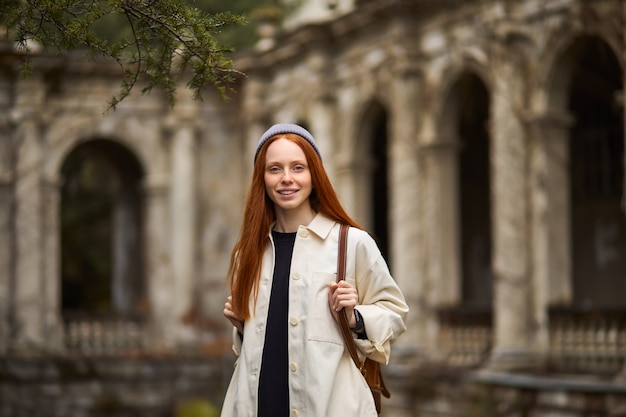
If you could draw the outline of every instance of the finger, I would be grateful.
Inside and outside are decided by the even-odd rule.
[[[354,288],[354,286],[349,282],[345,280],[342,280],[337,283],[338,287],[343,288]]]
[[[342,309],[343,308],[352,308],[356,306],[358,300],[357,299],[356,295],[352,294],[350,295],[340,296],[336,298],[335,305],[337,311]]]
[[[229,309],[224,309],[224,316],[230,320],[235,318],[234,313]]]

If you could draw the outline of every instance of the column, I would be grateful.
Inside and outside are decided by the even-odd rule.
[[[194,337],[192,329],[183,325],[182,318],[193,306],[196,248],[196,164],[195,127],[192,121],[187,119],[177,121],[173,134],[171,148],[170,216],[172,280],[171,284],[172,314],[175,330],[175,340],[179,343],[185,344],[193,341]]]
[[[534,306],[529,238],[530,234],[529,215],[528,171],[529,151],[522,116],[525,85],[523,54],[513,46],[502,41],[503,45],[496,46],[495,58],[492,63],[493,85],[493,96],[491,108],[491,143],[493,214],[493,250],[492,265],[494,280],[494,344],[489,367],[498,370],[511,370],[533,366],[535,358],[532,342],[532,314]]]
[[[61,270],[60,261],[61,257],[60,246],[60,184],[58,178],[46,179],[41,182],[42,216],[42,276],[41,287],[42,297],[41,301],[42,329],[47,350],[60,351],[63,347],[63,327],[61,317],[61,292],[60,288],[61,282]]]
[[[11,320],[12,331],[11,348],[22,353],[35,349],[47,348],[47,341],[45,337],[43,316],[45,310],[42,305],[44,279],[43,256],[43,227],[42,214],[44,210],[41,185],[42,149],[40,109],[44,100],[46,88],[41,77],[34,75],[27,80],[21,80],[15,87],[16,95],[14,109],[14,119],[15,127],[13,140],[15,164],[14,183],[15,225],[12,231],[15,237],[13,286]]]
[[[406,298],[410,308],[407,324],[407,332],[398,342],[403,353],[416,359],[427,354],[430,313],[426,307],[427,278],[424,266],[427,258],[423,217],[423,200],[425,183],[420,172],[423,168],[418,153],[417,139],[421,120],[417,112],[420,107],[422,77],[419,69],[409,63],[399,63],[395,69],[396,75],[393,79],[389,127],[389,151],[390,159],[389,168],[390,194],[390,249],[393,254],[392,270],[396,279]]]
[[[529,139],[531,146],[530,158],[531,228],[532,232],[531,253],[533,268],[533,292],[535,300],[533,315],[533,326],[536,330],[535,339],[537,349],[543,353],[547,353],[549,345],[548,309],[550,305],[566,305],[570,302],[572,289],[570,284],[571,268],[569,245],[563,243],[571,240],[569,203],[570,199],[569,168],[569,129],[572,123],[571,117],[566,114],[544,114],[528,119]]]
[[[335,100],[330,94],[318,96],[312,104],[310,114],[307,122],[312,121],[311,125],[312,133],[317,143],[322,155],[324,166],[331,181],[335,178],[335,170],[334,161],[331,157],[335,152],[336,141],[333,135],[333,128],[335,124]]]
[[[370,180],[372,169],[372,161],[366,146],[358,145],[359,135],[356,130],[357,126],[344,121],[358,121],[357,110],[353,103],[360,101],[355,86],[350,85],[336,91],[335,115],[336,123],[333,130],[335,145],[334,144],[333,164],[335,172],[334,184],[349,215],[357,222],[367,229],[371,224],[371,211],[369,207],[371,199]]]
[[[424,282],[421,292],[422,307],[425,311],[421,325],[424,326],[423,343],[427,344],[428,356],[437,360],[442,352],[439,337],[440,321],[437,312],[442,308],[458,305],[460,297],[460,279],[459,214],[458,169],[457,159],[458,143],[450,139],[428,136],[421,136],[420,159],[423,182],[421,198],[421,221],[423,225],[423,236],[421,240],[424,244],[422,249]]]
[[[42,347],[46,342],[42,331],[44,326],[42,318],[42,291],[43,277],[42,264],[43,260],[42,245],[42,211],[41,178],[39,168],[41,164],[39,141],[37,135],[36,122],[32,119],[22,122],[17,143],[17,164],[15,186],[15,202],[16,206],[15,223],[16,250],[15,254],[15,284],[13,322],[15,339],[11,342],[16,350],[25,351]]]
[[[174,328],[175,322],[172,318],[171,309],[173,298],[170,290],[172,286],[172,279],[170,248],[170,222],[168,202],[168,177],[154,174],[147,178],[145,190],[145,236],[147,293],[150,307],[150,318],[148,343],[156,350],[174,346],[175,329]]]
[[[438,307],[455,305],[459,302],[460,294],[460,284],[459,209],[458,158],[457,158],[459,143],[450,139],[443,138],[420,148],[428,174],[427,197],[424,203],[426,207],[428,234],[428,281],[432,286],[432,300]]]

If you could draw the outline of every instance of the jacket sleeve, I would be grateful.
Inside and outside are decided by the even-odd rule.
[[[232,349],[236,356],[239,356],[241,352],[242,344],[242,338],[239,333],[236,327],[233,326],[232,331]]]
[[[365,232],[358,229],[351,228],[348,237],[349,246],[348,261],[350,257],[350,249],[352,245],[354,264],[354,273],[353,278],[358,294],[359,301],[356,307],[363,317],[366,332],[368,339],[360,340],[354,335],[357,346],[363,355],[382,363],[388,364],[390,355],[391,345],[406,329],[405,321],[409,310],[403,294],[390,273],[387,265],[374,240]]]

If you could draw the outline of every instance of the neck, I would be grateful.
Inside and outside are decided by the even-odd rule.
[[[308,225],[312,221],[316,214],[310,207],[306,210],[302,210],[296,213],[292,212],[285,212],[277,211],[276,216],[276,222],[273,229],[278,232],[287,233],[297,232],[299,225]]]

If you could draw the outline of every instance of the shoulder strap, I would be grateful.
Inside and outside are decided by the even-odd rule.
[[[348,350],[354,362],[359,370],[363,372],[363,365],[359,359],[356,346],[352,337],[351,331],[349,327],[349,321],[345,309],[343,309],[338,313],[340,327]],[[340,228],[337,273],[337,280],[338,282],[345,279],[346,265],[347,237],[349,226],[345,224],[341,224]]]

